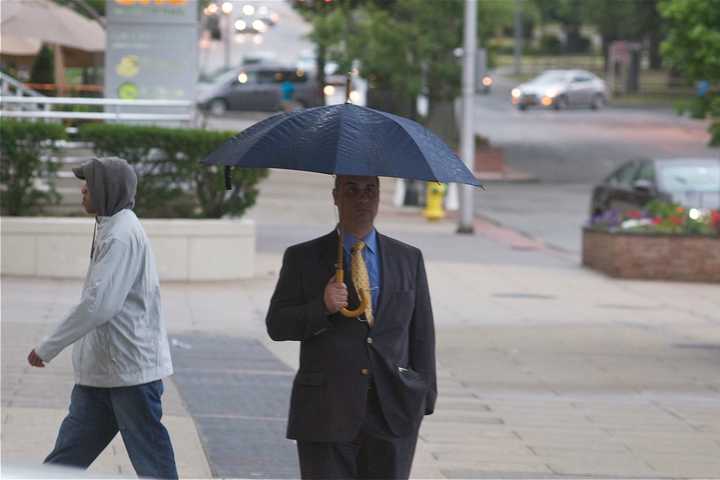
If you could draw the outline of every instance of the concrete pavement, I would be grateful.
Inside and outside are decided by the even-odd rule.
[[[423,423],[413,475],[419,478],[720,478],[720,301],[716,285],[619,281],[580,268],[574,255],[479,218],[474,236],[456,236],[454,222],[426,223],[415,210],[391,207],[389,185],[385,184],[378,228],[383,232],[422,247],[425,253],[438,333],[439,399],[436,412]],[[330,201],[330,177],[277,171],[262,185],[258,203],[247,215],[258,222],[256,277],[242,282],[163,285],[163,302],[178,374],[166,382],[166,421],[174,442],[182,477],[290,478],[297,475],[293,445],[282,436],[292,369],[297,366],[297,344],[269,342],[264,332],[264,317],[285,246],[329,231],[335,220]],[[26,368],[25,355],[79,296],[80,282],[2,277],[2,463],[39,463],[49,450],[66,407],[72,383],[67,352],[44,370]],[[90,469],[94,474],[133,475],[121,442],[117,438]]]

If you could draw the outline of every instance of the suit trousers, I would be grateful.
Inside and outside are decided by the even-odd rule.
[[[384,418],[375,387],[368,390],[368,401],[366,418],[356,438],[349,442],[310,442],[298,440],[297,445],[302,479],[408,479],[409,477],[418,436],[418,430],[405,437],[397,437],[392,434]]]

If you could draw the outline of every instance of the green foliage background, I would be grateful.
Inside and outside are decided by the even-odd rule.
[[[33,123],[2,118],[0,122],[0,183],[2,187],[0,194],[0,209],[3,215],[15,216],[42,213],[42,207],[59,201],[59,196],[55,190],[54,181],[59,164],[43,159],[51,156],[56,152],[55,141],[66,138],[65,129],[59,124]],[[37,181],[43,179],[47,181],[48,190],[40,189]]]

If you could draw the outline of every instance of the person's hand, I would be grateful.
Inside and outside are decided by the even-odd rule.
[[[28,361],[31,366],[36,367],[45,367],[44,361],[38,356],[34,349],[33,349],[28,356]]]
[[[347,301],[348,297],[347,286],[343,283],[337,283],[335,274],[326,285],[324,293],[324,302],[326,310],[329,314],[333,314],[337,312],[342,308],[348,305]]]

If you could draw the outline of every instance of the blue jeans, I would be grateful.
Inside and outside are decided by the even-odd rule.
[[[119,430],[135,471],[139,477],[178,479],[173,450],[168,432],[161,422],[162,412],[161,398],[163,391],[163,385],[161,379],[150,383],[128,387],[102,388],[75,385],[72,392],[69,415],[62,421],[54,449],[45,460],[46,463],[88,468],[116,435]]]

